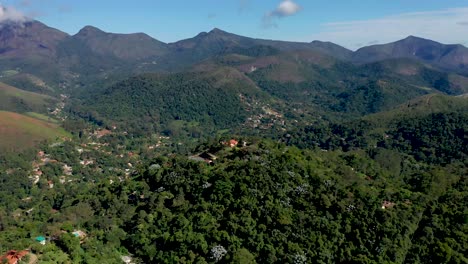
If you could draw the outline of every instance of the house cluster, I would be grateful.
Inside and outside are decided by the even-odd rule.
[[[57,104],[55,108],[56,109],[49,109],[50,113],[55,116],[58,117],[60,116],[62,112],[65,107],[65,103],[68,98],[68,96],[63,94],[61,94],[61,96],[60,100]],[[66,120],[64,119],[66,118],[62,116],[60,119],[62,121]]]
[[[40,178],[43,174],[43,172],[41,169],[41,167],[47,164],[52,163],[56,163],[59,161],[50,158],[50,155],[47,154],[43,151],[39,151],[37,154],[37,160],[33,161],[32,166],[32,171],[29,177],[33,183],[33,184],[37,184],[39,182]]]
[[[96,137],[98,139],[99,139],[107,135],[113,134],[112,133],[112,131],[105,129],[100,129],[96,130],[90,135]]]
[[[269,129],[276,125],[283,127],[285,125],[285,121],[282,115],[271,108],[267,106],[262,106],[261,108],[263,112],[252,116],[248,118],[245,124],[246,125],[253,128],[256,128],[264,130]]]
[[[61,163],[55,159],[51,159],[50,155],[41,150],[37,154],[37,160],[36,160],[32,162],[32,170],[29,176],[33,184],[37,184],[42,176],[44,176],[44,173],[41,168],[42,167],[48,164],[57,163]],[[60,177],[60,181],[63,185],[67,180],[67,176],[72,176],[73,174],[73,168],[67,164],[63,163],[62,166],[63,175]],[[51,189],[55,186],[54,185],[53,181],[49,180],[47,183],[49,188]],[[73,180],[68,180],[69,183]]]
[[[97,151],[101,150],[101,148],[106,147],[110,146],[109,145],[109,143],[104,143],[94,142],[95,141],[85,144],[87,143],[85,143],[81,145],[83,147],[87,147]]]
[[[158,139],[157,143],[155,144],[153,144],[147,147],[149,148],[147,149],[152,150],[158,148],[164,145],[168,145],[168,141],[170,140],[170,137],[159,136]]]
[[[89,152],[92,150],[100,152],[107,155],[112,155],[112,153],[110,150],[110,148],[107,148],[111,145],[108,143],[101,143],[93,141],[90,142],[81,144],[79,148],[78,146],[76,149],[77,150],[79,154],[81,154],[85,152]]]
[[[38,243],[42,245],[46,245],[47,242],[59,239],[59,236],[61,235],[55,235],[48,237],[46,237],[41,235],[34,238],[34,240]],[[80,240],[80,243],[83,243],[85,240],[87,236],[87,235],[84,231],[80,230],[73,230],[75,231],[71,232],[72,235]],[[65,234],[69,232],[62,230],[60,233],[61,234]]]

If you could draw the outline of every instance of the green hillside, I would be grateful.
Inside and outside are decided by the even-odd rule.
[[[285,52],[257,47],[251,50],[237,50],[240,54],[219,55],[194,66],[188,71],[172,74],[145,74],[114,83],[108,80],[108,84],[82,95],[80,101],[72,105],[71,111],[84,118],[99,124],[125,123],[129,130],[164,132],[170,134],[188,133],[198,135],[200,130],[211,133],[217,130],[242,128],[243,133],[247,132],[245,124],[252,120],[269,123],[270,128],[275,125],[268,118],[261,114],[263,109],[272,107],[281,116],[288,116],[279,122],[283,129],[294,126],[294,119],[304,123],[320,119],[331,120],[348,120],[379,112],[390,110],[405,102],[431,93],[450,94],[457,94],[463,91],[464,77],[458,75],[450,77],[459,84],[449,81],[449,75],[435,70],[421,63],[405,59],[388,61],[359,66],[340,61],[330,56],[314,51],[297,51]],[[250,123],[250,128],[257,126]]]
[[[406,101],[436,90],[432,88],[426,89],[419,88],[411,81],[390,72],[383,74],[369,74],[367,68],[337,61],[330,57],[318,54],[302,52],[302,53],[283,54],[279,56],[259,59],[248,64],[239,67],[256,69],[247,75],[254,80],[260,88],[277,97],[301,108],[310,108],[317,109],[321,115],[332,117],[356,117],[390,109]]]
[[[291,144],[307,148],[314,147],[330,150],[340,149],[346,151],[357,149],[363,149],[376,155],[383,149],[395,151],[410,155],[420,161],[438,164],[445,164],[459,161],[466,162],[468,155],[468,139],[467,135],[468,127],[468,100],[465,98],[431,94],[411,101],[390,111],[369,115],[357,120],[339,123],[322,123],[304,127],[291,132],[285,140]]]
[[[466,114],[468,109],[468,99],[461,97],[450,96],[439,94],[431,94],[416,98],[394,108],[394,109],[384,112],[366,116],[364,120],[372,121],[376,123],[384,124],[388,124],[396,120],[407,118],[413,118],[428,115],[434,113],[455,113]]]
[[[0,110],[12,111],[17,112],[41,112],[43,113],[47,111],[47,107],[51,107],[54,102],[56,102],[55,98],[49,96],[27,91],[19,89],[15,87],[2,83],[0,83]]]
[[[65,137],[69,137],[69,134],[66,132],[56,124],[49,123],[38,119],[12,112],[0,111],[0,152],[14,151],[17,152],[26,149],[46,140],[53,140]]]
[[[48,85],[45,81],[31,74],[25,73],[17,73],[8,75],[9,70],[3,73],[3,74],[0,80],[4,83],[14,87],[19,87],[23,90],[43,94],[47,94],[49,95],[54,93],[54,89]]]
[[[209,72],[200,72],[182,73],[166,75],[152,74],[137,76],[118,83],[102,91],[97,91],[88,97],[84,97],[81,105],[76,104],[72,108],[78,115],[86,116],[98,123],[103,123],[107,124],[118,123],[122,124],[130,130],[147,133],[153,131],[166,131],[172,134],[178,125],[190,123],[193,128],[197,130],[202,129],[206,132],[214,130],[234,127],[244,122],[251,110],[242,99],[242,95],[252,100],[267,97],[264,93],[258,89],[252,81],[236,70],[231,68],[220,68]]]

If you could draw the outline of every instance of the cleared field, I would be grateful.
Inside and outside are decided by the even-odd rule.
[[[69,137],[69,134],[63,129],[56,124],[51,123],[17,113],[2,111],[0,111],[0,151],[19,151],[36,145],[37,144],[46,140],[56,140],[65,137]]]

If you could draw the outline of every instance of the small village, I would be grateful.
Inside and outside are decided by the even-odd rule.
[[[286,120],[283,115],[275,110],[269,105],[261,102],[252,98],[248,98],[240,93],[239,97],[242,103],[245,105],[248,112],[252,113],[252,115],[248,117],[244,123],[244,126],[250,129],[268,130],[275,126],[284,131],[286,130]]]
[[[119,131],[114,125],[111,130],[99,128],[87,131],[87,136],[78,142],[65,138],[60,141],[49,144],[37,152],[35,158],[31,163],[31,169],[29,173],[29,178],[31,185],[36,186],[44,191],[53,189],[60,185],[66,185],[84,182],[95,183],[105,181],[109,184],[119,181],[121,182],[127,179],[134,173],[136,166],[142,163],[138,150],[129,150],[127,146],[109,143],[110,137],[119,135],[126,136],[127,131]],[[30,249],[12,250],[0,257],[0,263],[16,264],[27,259],[30,264],[36,264],[38,256],[34,255]],[[162,148],[168,147],[171,143],[171,138],[166,136],[158,136],[147,141],[143,150],[153,155],[157,155]],[[57,235],[49,236],[44,234],[31,238],[31,245],[37,244],[43,246],[58,239]],[[88,236],[86,230],[76,229],[71,231],[60,230],[62,235],[68,233],[79,239],[81,243],[85,243]],[[19,219],[23,215],[30,216],[36,212],[34,206],[23,210],[19,209],[13,214]],[[35,201],[33,197],[29,196],[21,199],[26,205]],[[122,261],[129,264],[133,263],[132,256],[122,256]],[[17,168],[11,168],[6,171],[7,175],[15,172]],[[55,215],[60,211],[53,209]]]

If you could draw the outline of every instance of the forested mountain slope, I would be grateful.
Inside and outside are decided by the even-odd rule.
[[[461,45],[446,45],[430,40],[412,36],[407,37],[407,38],[391,43],[366,47],[360,49],[353,54],[353,60],[361,63],[377,61],[393,58],[413,58],[447,70],[468,74],[465,69],[468,62],[468,49]]]
[[[103,91],[91,94],[89,98],[83,98],[83,105],[72,106],[72,111],[77,111],[77,115],[83,115],[91,114],[93,119],[108,124],[116,123],[127,126],[129,130],[152,131],[162,131],[184,123],[193,127],[197,130],[202,129],[212,130],[216,128],[221,129],[236,126],[246,121],[249,112],[258,111],[249,105],[243,98],[246,97],[250,100],[269,98],[266,94],[256,87],[254,83],[237,70],[230,68],[219,68],[209,72],[203,72],[183,73],[167,75],[150,74],[134,77],[111,86]]]
[[[431,94],[414,100],[400,106],[393,110],[372,115],[353,121],[341,123],[318,124],[305,127],[287,135],[286,140],[292,145],[307,147],[317,147],[329,150],[341,149],[347,151],[354,149],[365,149],[376,154],[383,150],[390,150],[411,155],[419,161],[438,164],[449,164],[456,161],[466,163],[468,155],[468,140],[467,136],[468,126],[468,99]],[[391,152],[383,151],[387,155],[391,155]],[[402,159],[398,158],[395,162],[399,163]],[[397,167],[400,165],[392,164]]]

